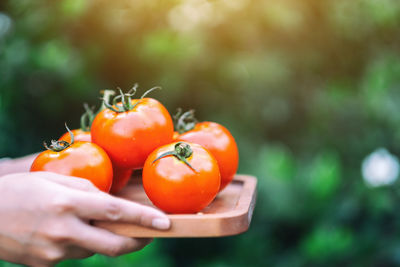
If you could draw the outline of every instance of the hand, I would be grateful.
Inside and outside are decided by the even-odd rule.
[[[34,172],[8,175],[0,177],[0,259],[16,263],[37,266],[47,266],[52,265],[64,259],[73,258],[77,259],[89,257],[94,253],[99,253],[111,256],[116,256],[141,249],[151,241],[150,239],[139,239],[124,237],[90,225],[90,220],[114,221],[123,221],[163,230],[169,229],[170,223],[166,215],[152,208],[141,205],[109,195],[100,191],[89,180],[73,177],[69,177],[47,172]]]
[[[30,169],[31,165],[36,157],[37,157],[38,153],[30,155],[19,158],[13,159],[4,159],[0,158],[0,177],[7,174],[17,173],[24,172],[28,172]]]

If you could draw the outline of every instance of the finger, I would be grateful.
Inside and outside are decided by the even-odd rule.
[[[76,246],[72,246],[67,249],[66,258],[71,259],[84,259],[93,256],[95,253],[89,250]]]
[[[58,184],[66,186],[75,189],[83,191],[94,192],[100,192],[100,190],[90,181],[86,179],[81,178],[72,176],[66,176],[50,172],[36,172],[35,174],[39,176],[40,177]]]
[[[13,160],[15,164],[15,166],[17,166],[19,167],[19,171],[29,171],[30,168],[32,164],[35,159],[39,154],[40,153],[37,153],[29,155],[19,158]]]
[[[170,225],[170,222],[167,216],[163,213],[153,208],[130,201],[115,197],[102,192],[98,193],[90,193],[90,194],[77,191],[72,201],[75,201],[74,210],[78,217],[85,219],[89,219],[103,221],[119,221],[132,223],[161,230],[169,229]]]
[[[7,159],[1,162],[0,167],[0,176],[8,174],[23,172],[28,172],[32,164],[32,163],[37,156],[39,154],[34,154],[32,155],[26,156],[21,158],[13,159]]]
[[[106,230],[88,225],[82,223],[79,227],[78,235],[75,236],[70,242],[77,246],[93,252],[115,257],[124,254],[139,250],[144,247],[152,241],[152,239],[138,239],[121,236],[112,233]]]

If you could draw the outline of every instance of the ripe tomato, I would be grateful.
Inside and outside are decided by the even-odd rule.
[[[121,168],[113,164],[113,180],[112,185],[110,191],[111,194],[116,194],[124,188],[129,181],[131,177],[133,170],[134,169],[127,169]],[[82,129],[77,129],[70,131],[74,134],[76,142],[77,141],[82,141],[91,142],[91,136],[90,132],[86,132],[81,130]],[[58,140],[63,140],[69,142],[70,142],[71,139],[69,133],[67,132]]]
[[[75,129],[71,131],[74,135],[75,141],[80,141],[91,142],[91,135],[90,131],[85,131],[81,129]],[[64,134],[58,139],[65,141],[69,143],[71,142],[71,138],[69,133],[68,132]]]
[[[125,169],[115,166],[113,166],[113,182],[110,191],[111,194],[116,194],[122,190],[126,185],[129,181],[132,175],[133,171],[132,169]]]
[[[91,133],[90,131],[92,122],[93,122],[95,115],[93,108],[91,108],[86,104],[84,104],[85,112],[81,117],[81,128],[70,131],[73,133],[75,141],[82,141],[91,142]],[[113,180],[111,188],[109,193],[115,194],[122,190],[129,181],[133,171],[132,169],[123,169],[113,165]],[[103,94],[103,98],[108,99],[116,93],[111,90],[106,90],[102,92]],[[62,136],[58,139],[71,143],[71,136],[69,132],[67,132]],[[105,107],[101,106],[99,111],[103,110]]]
[[[105,192],[109,192],[113,178],[113,171],[111,161],[104,150],[96,144],[88,142],[74,142],[72,137],[72,142],[70,143],[63,141],[52,141],[49,149],[39,154],[32,164],[30,171],[47,171],[69,176],[74,176],[84,178],[90,180],[96,187]]]
[[[113,163],[121,168],[132,169],[138,169],[142,168],[147,157],[154,149],[160,146],[171,142],[173,134],[173,124],[172,119],[165,107],[161,103],[154,99],[150,98],[145,98],[135,99],[131,99],[132,94],[122,94],[116,98],[123,100],[117,104],[115,98],[113,107],[105,101],[105,103],[108,108],[100,112],[95,118],[92,124],[91,132],[92,136],[92,141],[102,147],[110,157]]]
[[[205,148],[214,156],[218,163],[221,174],[221,185],[220,190],[224,189],[232,180],[238,168],[239,154],[237,145],[232,135],[224,126],[214,122],[203,122],[197,123],[193,115],[193,111],[189,111],[181,115],[181,120],[177,119],[177,130],[181,133],[174,139],[177,141],[183,141],[190,142],[202,145]]]
[[[143,186],[147,195],[154,205],[166,212],[171,213],[195,213],[200,211],[210,204],[216,196],[219,190],[220,184],[220,175],[217,162],[211,154],[201,146],[197,144],[178,142],[163,146],[157,149],[150,154],[145,163],[143,170]]]
[[[111,194],[116,194],[124,188],[129,181],[131,177],[133,170],[131,169],[127,169],[121,168],[113,164],[113,180],[112,185],[110,191]],[[90,132],[87,132],[80,129],[76,129],[71,131],[74,135],[76,141],[80,141],[91,142],[91,136]],[[68,132],[62,136],[59,140],[63,140],[69,142],[71,141],[71,138]]]

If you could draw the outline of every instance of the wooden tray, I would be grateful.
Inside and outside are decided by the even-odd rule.
[[[160,231],[126,223],[104,222],[96,222],[95,225],[101,227],[118,234],[131,237],[218,237],[236,235],[246,231],[249,228],[256,199],[256,185],[257,181],[255,177],[243,175],[236,175],[232,183],[219,193],[215,200],[207,207],[203,211],[196,214],[174,214],[168,215],[171,221],[171,228],[167,231]],[[141,179],[131,179],[134,181],[126,187],[119,195],[120,197],[146,205],[153,206],[145,193],[141,184]]]

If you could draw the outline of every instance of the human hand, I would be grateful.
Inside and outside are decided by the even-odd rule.
[[[99,253],[111,256],[116,256],[141,249],[152,240],[124,237],[90,225],[90,220],[115,221],[123,221],[163,230],[169,229],[170,223],[166,215],[152,208],[112,196],[100,191],[89,180],[73,177],[69,177],[47,172],[33,172],[7,175],[0,178],[0,195],[3,199],[0,203],[0,259],[16,263],[37,266],[47,266],[52,265],[64,259],[73,258],[77,259],[89,257],[94,253]]]
[[[6,158],[4,159],[0,158],[0,177],[7,174],[18,173],[24,172],[28,172],[35,158],[37,157],[38,153],[34,154],[33,154],[18,158],[14,159],[10,159]]]

